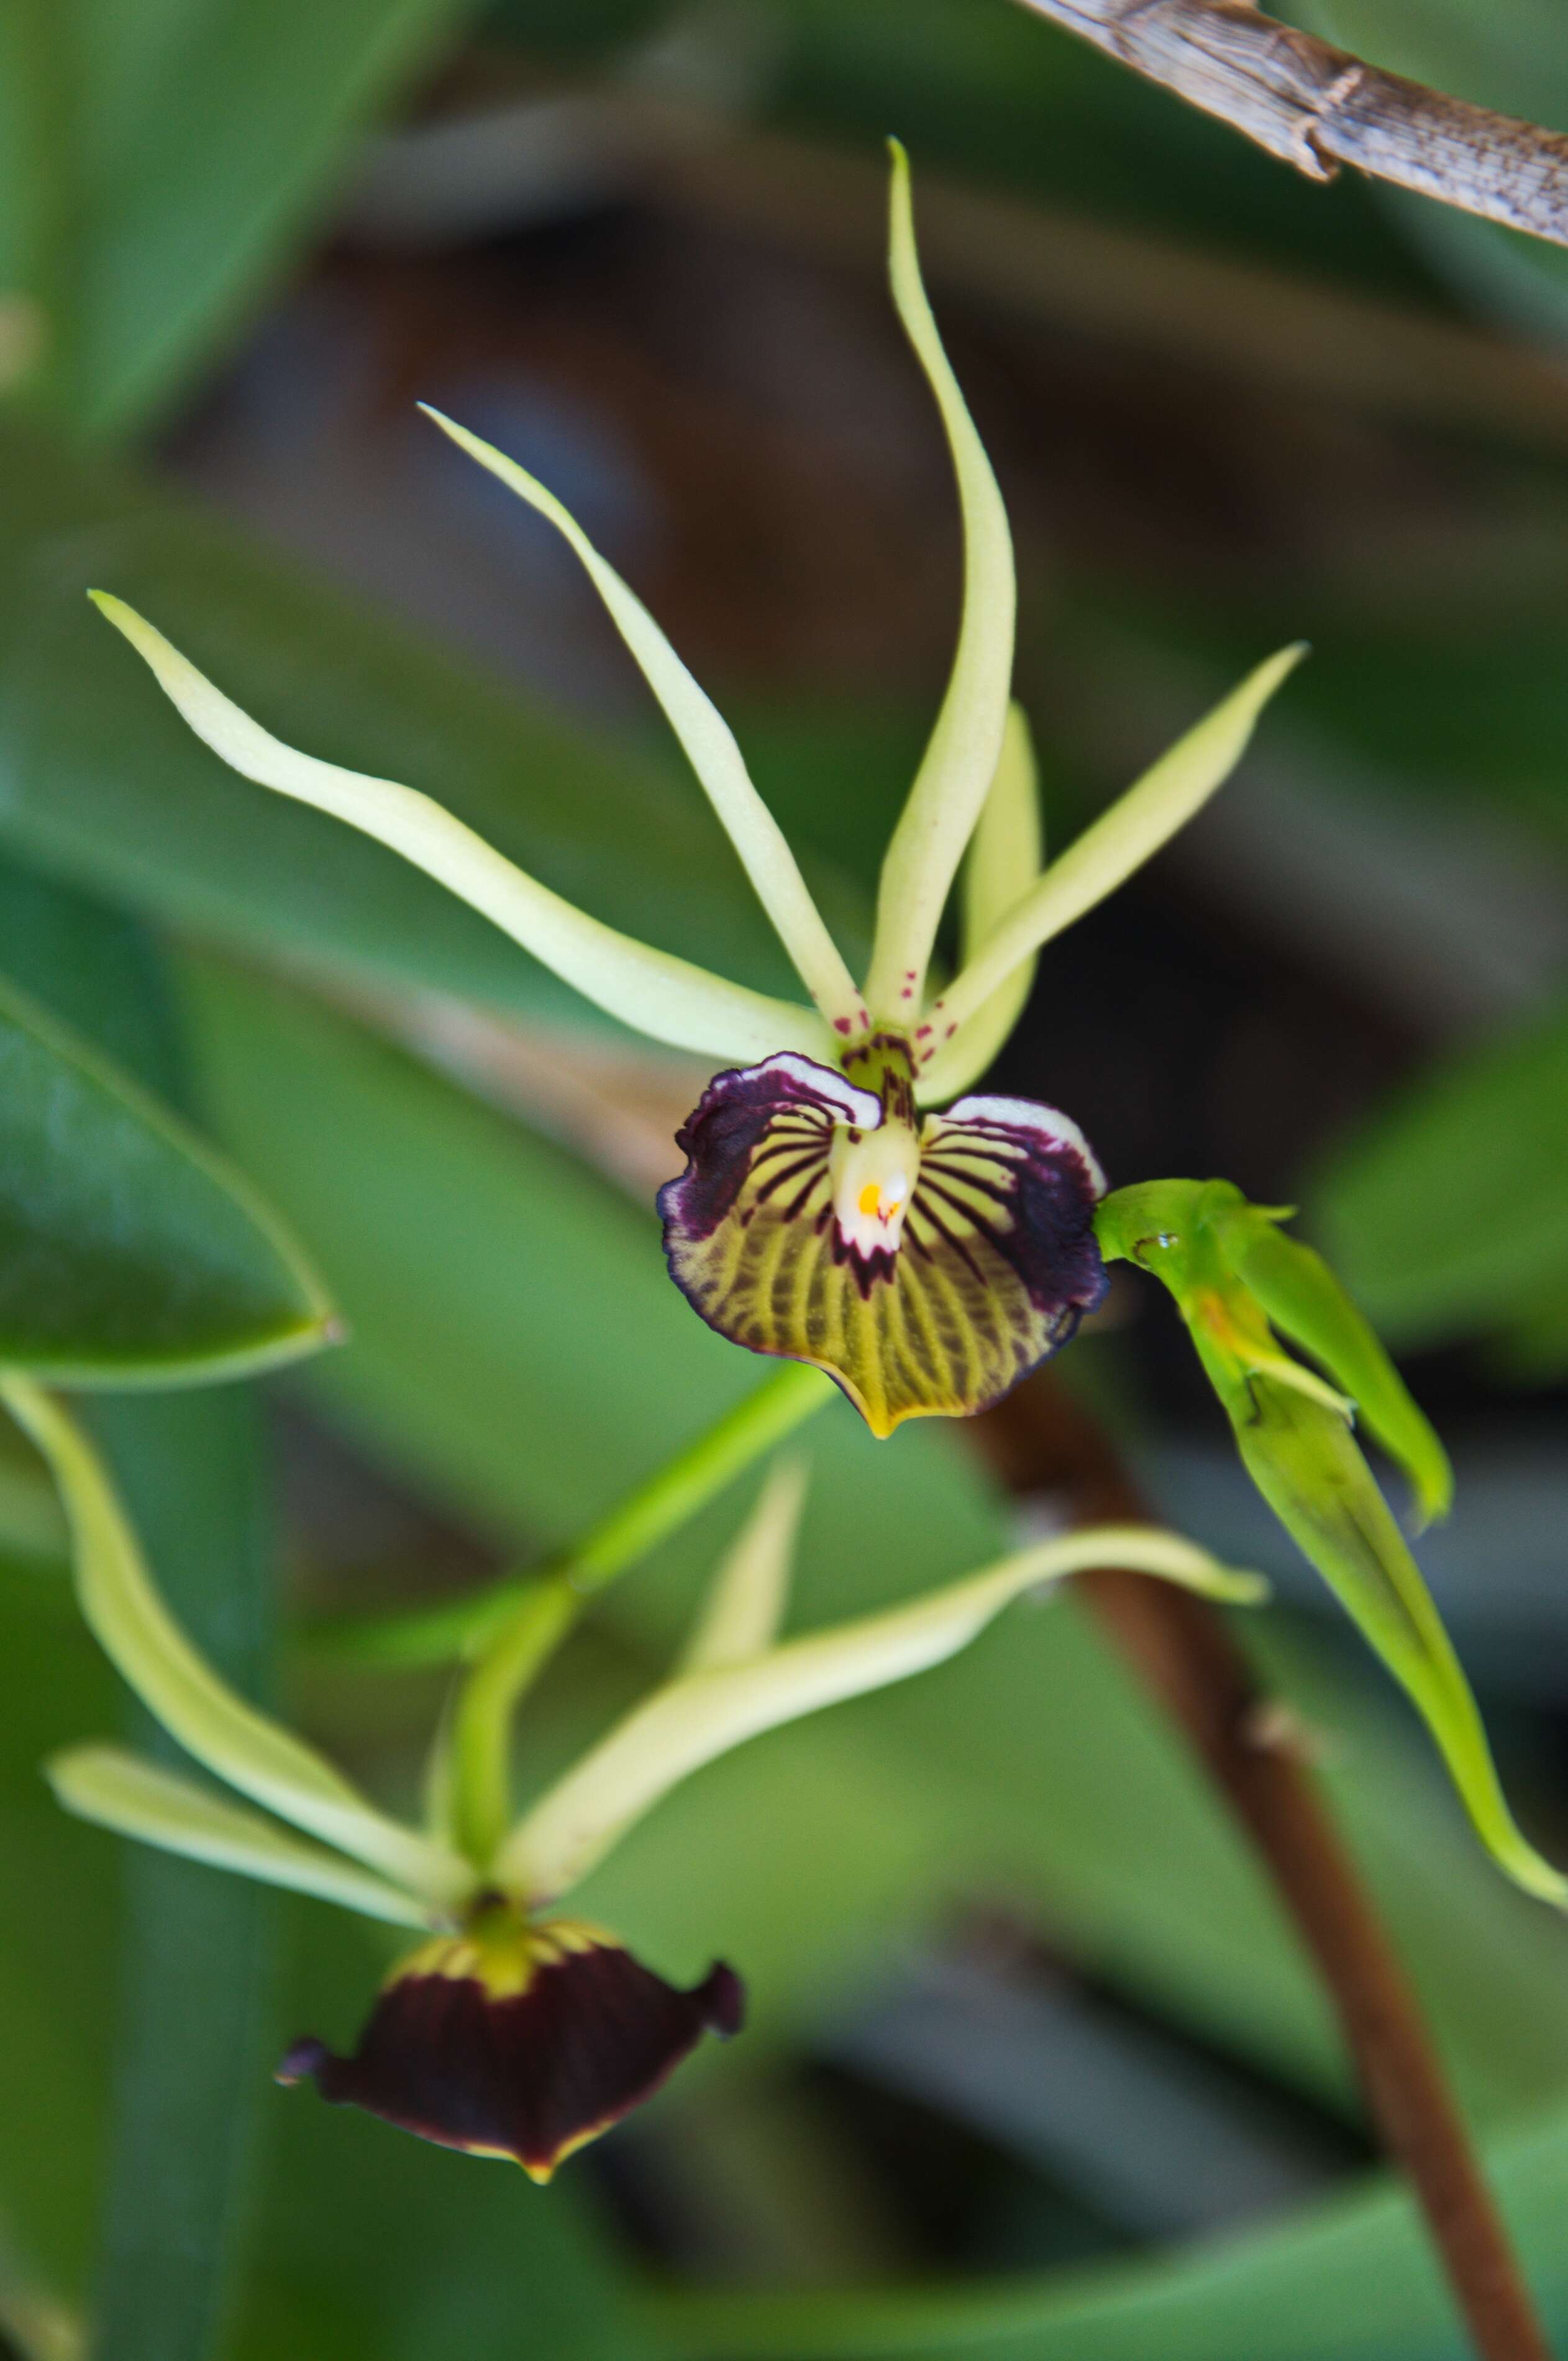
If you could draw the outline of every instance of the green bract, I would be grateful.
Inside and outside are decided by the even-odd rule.
[[[1446,1455],[1370,1327],[1320,1257],[1278,1231],[1289,1210],[1253,1207],[1230,1182],[1170,1180],[1131,1186],[1103,1200],[1095,1218],[1102,1253],[1153,1271],[1171,1292],[1227,1415],[1251,1479],[1423,1715],[1478,1834],[1505,1872],[1537,1897],[1568,1907],[1568,1882],[1523,1839],[1505,1803],[1475,1698],[1410,1552],[1352,1432],[1354,1417],[1409,1477],[1422,1522],[1448,1510],[1453,1483]],[[1312,1356],[1323,1376],[1291,1357],[1274,1333],[1277,1328]]]

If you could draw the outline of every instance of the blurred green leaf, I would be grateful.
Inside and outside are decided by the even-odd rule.
[[[33,315],[27,323],[16,310],[0,309],[0,388],[9,390],[15,374],[24,381],[48,353],[47,308],[56,295],[70,197],[66,127],[70,107],[69,64],[60,37],[60,12],[54,0],[15,0],[0,15],[0,307],[21,306]],[[19,347],[13,340],[19,326],[27,340]]]
[[[38,1772],[42,1758],[88,1727],[104,1728],[115,1712],[112,1676],[100,1653],[76,1621],[60,1614],[43,1586],[0,1577],[0,1654],[5,1667],[5,1707],[0,1718],[0,1884],[6,1930],[0,1950],[0,2021],[5,2026],[3,2084],[6,2135],[0,2142],[0,2216],[25,2268],[64,2293],[81,2294],[93,2242],[115,1960],[117,1882],[112,1852],[104,1839],[61,1815]]]
[[[16,139],[36,153],[47,146],[52,171],[65,181],[65,252],[40,291],[52,303],[48,384],[54,406],[71,426],[95,435],[120,434],[146,420],[232,328],[284,253],[318,214],[352,151],[352,138],[466,12],[458,0],[61,0],[41,10],[27,3],[20,11],[55,48],[12,99]],[[26,110],[47,111],[44,134]],[[69,113],[58,104],[62,84],[71,93]]]
[[[257,2104],[267,2085],[264,2001],[270,1963],[271,1895],[251,1883],[134,1846],[122,1850],[126,1902],[115,2081],[99,2266],[93,2298],[95,2361],[207,2361],[223,2316],[247,2195]],[[92,1422],[174,1609],[204,1652],[237,1685],[254,1694],[269,1653],[271,1510],[256,1406],[243,1388],[179,1397],[95,1400]],[[130,1717],[138,1750],[174,1763],[184,1759],[139,1708]],[[101,1839],[101,1863],[108,1872],[113,1839]]]
[[[1448,94],[1557,128],[1568,130],[1568,27],[1553,0],[1313,0],[1307,13],[1319,28],[1358,55]],[[1457,210],[1391,191],[1378,192],[1416,248],[1483,308],[1561,345],[1568,340],[1568,253],[1542,239],[1526,236]]]
[[[1150,2261],[939,2289],[927,2285],[848,2295],[669,2292],[649,2301],[651,2318],[685,2361],[1466,2361],[1473,2350],[1431,2257],[1426,2232],[1408,2195],[1377,2178],[1355,2194],[1336,2197],[1280,2225]],[[1493,2180],[1519,2246],[1550,2334],[1568,2331],[1568,2256],[1560,2231],[1568,2192],[1568,2117],[1559,2111],[1497,2141],[1486,2153]]]
[[[0,1359],[58,1384],[120,1386],[200,1382],[275,1364],[317,1348],[329,1334],[330,1306],[302,1253],[243,1180],[176,1118],[22,994],[0,983]]]
[[[1401,1344],[1419,1345],[1529,1324],[1568,1286],[1568,1011],[1559,1009],[1530,1025],[1442,1060],[1369,1120],[1309,1184],[1307,1198],[1313,1226],[1376,1320]]]
[[[304,751],[430,791],[535,876],[614,926],[751,984],[789,994],[794,977],[695,781],[544,718],[402,628],[360,609],[124,475],[74,458],[39,430],[0,421],[0,836],[26,857],[145,911],[253,951],[333,963],[367,981],[445,990],[510,1010],[545,1005],[588,1022],[583,1004],[487,922],[392,853],[337,822],[243,782],[196,741],[83,594],[92,581],[132,600],[247,711]],[[818,862],[810,883],[850,949],[864,928],[861,900]]]
[[[990,1634],[942,1672],[741,1751],[670,1798],[585,1888],[585,1905],[672,1976],[699,1972],[715,1953],[731,1957],[752,1982],[756,2033],[696,2070],[744,2073],[768,2040],[801,2025],[836,1977],[861,1972],[891,1936],[967,1894],[1021,1893],[1099,1971],[1225,2046],[1305,2086],[1347,2100],[1343,2062],[1325,2007],[1240,1839],[1190,1758],[1069,1601]],[[355,1325],[353,1345],[301,1370],[312,1399],[379,1457],[502,1537],[564,1543],[756,1381],[756,1367],[694,1319],[663,1274],[654,1225],[579,1164],[340,1019],[206,963],[185,971],[209,1099],[230,1141],[308,1231]],[[927,1426],[877,1444],[846,1407],[831,1403],[808,1431],[812,1474],[792,1619],[799,1628],[870,1609],[985,1562],[1004,1542],[1003,1510],[956,1432]],[[1493,2111],[1568,2071],[1559,1925],[1522,1905],[1500,1958],[1494,1931],[1512,1901],[1453,1817],[1454,1845],[1441,1854],[1398,1827],[1383,1856],[1409,1883],[1395,1918],[1445,1927],[1428,1960],[1430,1999],[1468,2097]],[[642,1674],[674,1649],[696,1594],[746,1502],[723,1501],[595,1607],[602,1630],[634,1646]],[[567,1691],[577,1656],[559,1664],[523,1717],[526,1776],[547,1777],[626,1700],[626,1683]],[[1457,1890],[1475,1898],[1447,1923]]]
[[[245,2189],[269,1954],[269,1897],[247,1883],[136,1849],[125,1862],[126,1908],[107,2174],[93,2309],[95,2361],[205,2361],[220,2318]],[[91,1420],[175,1613],[210,1659],[243,1691],[256,1693],[269,1653],[271,1531],[269,1491],[253,1397],[236,1386],[171,1397],[98,1398]],[[150,950],[117,915],[13,871],[0,896],[14,920],[0,955],[38,996],[65,1006],[93,1037],[140,1042],[139,1071],[167,1087],[182,1083],[182,1053]],[[178,1750],[137,1708],[131,1724],[144,1750],[170,1761]],[[110,1876],[110,1848],[97,1847],[99,1879]]]
[[[1228,127],[1138,78],[1057,27],[1012,5],[951,0],[773,0],[767,16],[776,46],[763,93],[772,118],[872,153],[893,130],[909,145],[917,173],[940,169],[993,186],[1245,252],[1303,257],[1367,280],[1408,287],[1418,276],[1367,192],[1348,175],[1328,191],[1277,167]],[[489,0],[488,25],[577,71],[605,66],[631,36],[658,33],[663,12],[649,0]],[[694,49],[725,60],[726,10],[694,20]]]

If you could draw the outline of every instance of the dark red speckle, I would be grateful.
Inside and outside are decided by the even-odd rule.
[[[852,1028],[850,1019],[842,1016],[834,1020],[834,1028],[843,1035],[848,1036]]]

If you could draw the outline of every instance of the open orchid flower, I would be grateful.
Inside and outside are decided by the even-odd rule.
[[[500,453],[433,411],[427,413],[465,450],[556,526],[579,557],[670,721],[808,994],[811,1006],[766,997],[615,932],[524,874],[427,796],[291,751],[244,714],[123,601],[93,593],[199,736],[244,776],[343,818],[402,854],[477,908],[598,1006],[648,1036],[727,1062],[678,1138],[689,1163],[659,1197],[671,1274],[707,1323],[751,1350],[812,1362],[835,1378],[881,1436],[909,1417],[978,1411],[1071,1336],[1106,1286],[1091,1216],[1105,1180],[1077,1125],[1052,1108],[1012,1098],[965,1096],[1017,1019],[1040,947],[1113,891],[1200,808],[1240,759],[1260,710],[1303,652],[1291,646],[1259,666],[1057,860],[1042,871],[1033,771],[1023,718],[1009,704],[1016,594],[1009,532],[999,489],[940,343],[918,273],[906,159],[894,146],[891,237],[893,300],[938,407],[957,479],[966,546],[961,627],[946,696],[883,864],[872,961],[862,986],[850,974],[727,725],[637,599],[547,489]],[[959,973],[936,991],[929,972],[938,929],[967,852]]]
[[[424,1941],[391,1971],[352,2056],[336,2057],[314,2037],[295,2043],[278,2071],[285,2084],[312,2077],[329,2102],[356,2104],[443,2146],[517,2160],[536,2181],[652,2092],[708,2030],[732,2035],[742,2022],[743,1989],[732,1969],[718,1963],[690,1991],[666,1983],[597,1926],[560,1913],[559,1903],[675,1784],[734,1746],[794,1719],[916,1674],[956,1653],[1014,1598],[1092,1565],[1132,1566],[1224,1600],[1254,1601],[1265,1587],[1176,1536],[1151,1527],[1101,1528],[1043,1543],[906,1605],[799,1638],[778,1641],[802,1487],[796,1473],[777,1470],[724,1564],[678,1667],[518,1817],[495,1802],[462,1697],[437,1740],[432,1827],[420,1830],[385,1816],[308,1743],[236,1696],[168,1615],[93,1447],[60,1404],[28,1379],[1,1377],[0,1397],[51,1463],[71,1524],[79,1598],[88,1622],[117,1669],[193,1759],[264,1813],[206,1784],[103,1743],[71,1747],[46,1766],[60,1802],[82,1817],[167,1850],[426,1933]],[[502,1707],[495,1727],[504,1748],[516,1696],[565,1628],[560,1576],[545,1577],[468,1674],[468,1692]]]

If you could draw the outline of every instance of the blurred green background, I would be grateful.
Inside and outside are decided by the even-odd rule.
[[[593,1021],[522,954],[378,848],[239,782],[181,727],[81,594],[95,582],[129,598],[293,744],[447,800],[549,884],[642,935],[762,985],[785,984],[737,866],[568,554],[414,412],[428,398],[537,471],[627,574],[732,719],[848,948],[938,695],[957,613],[957,513],[928,399],[904,350],[882,283],[883,139],[915,159],[923,251],[942,330],[995,460],[1020,543],[1020,680],[1058,844],[1248,662],[1300,634],[1314,643],[1234,785],[1150,873],[1053,948],[1003,1084],[1069,1109],[1116,1181],[1222,1172],[1263,1202],[1293,1202],[1402,1356],[1458,1466],[1456,1517],[1422,1554],[1532,1836],[1568,1858],[1568,275],[1556,253],[1354,182],[1322,189],[1003,0],[14,0],[0,13],[0,971],[205,1126],[290,1218],[349,1317],[348,1345],[266,1383],[99,1404],[97,1422],[171,1596],[235,1676],[283,1699],[367,1782],[405,1797],[440,1686],[326,1664],[302,1637],[312,1614],[437,1595],[566,1538],[757,1380],[693,1318],[662,1271],[652,1190],[701,1070]],[[553,2352],[568,2361],[1442,2361],[1465,2349],[1408,2205],[1376,2170],[1323,2000],[1222,1807],[1069,1604],[1000,1624],[964,1661],[753,1747],[703,1775],[649,1821],[585,1897],[667,1974],[728,1957],[747,1975],[755,2023],[542,2192],[494,2165],[434,2150],[267,2078],[285,2039],[308,2025],[341,2043],[388,1954],[321,1905],[278,1903],[66,1822],[47,1798],[38,1759],[53,1745],[112,1729],[113,1680],[74,1620],[48,1488],[18,1443],[0,1460],[0,2351],[109,2361]],[[1551,2326],[1568,2340],[1568,1933],[1481,1860],[1407,1714],[1247,1489],[1217,1413],[1152,1290],[1121,1283],[1062,1376],[1092,1399],[1167,1513],[1217,1550],[1267,1568],[1281,1605],[1246,1634],[1319,1735],[1326,1778],[1479,2128]],[[837,1404],[810,1433],[814,1483],[798,1612],[843,1613],[978,1564],[1022,1515],[960,1432],[909,1429],[875,1445]],[[1340,0],[1299,16],[1381,63],[1568,126],[1568,24],[1544,0]],[[530,1714],[522,1757],[532,1774],[598,1726],[665,1653],[703,1571],[745,1507],[744,1487],[605,1600]]]

